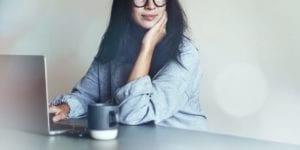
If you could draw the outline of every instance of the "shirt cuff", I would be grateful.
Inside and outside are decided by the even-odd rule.
[[[56,106],[64,103],[68,104],[70,108],[70,112],[68,114],[67,119],[72,118],[78,118],[82,115],[84,114],[84,110],[81,104],[78,99],[77,100],[74,96],[68,95],[61,95],[63,96],[58,96],[53,99],[50,104],[51,105]]]

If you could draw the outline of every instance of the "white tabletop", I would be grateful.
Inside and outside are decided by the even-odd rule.
[[[121,125],[119,129],[119,135],[117,139],[109,141],[100,141],[94,140],[88,137],[75,137],[63,135],[54,136],[50,136],[34,134],[18,131],[12,131],[4,130],[0,131],[0,149],[15,150],[19,149],[22,150],[300,150],[300,146],[259,140],[252,139],[206,132],[202,132],[163,127],[151,125],[131,126],[127,126]]]

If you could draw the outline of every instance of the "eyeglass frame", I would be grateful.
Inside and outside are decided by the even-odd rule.
[[[141,8],[146,6],[149,0],[146,0],[144,5],[142,6],[135,5],[137,4],[134,2],[136,0],[133,0],[132,2],[134,6],[134,7]],[[166,1],[165,4],[161,5],[158,5],[155,1],[157,0],[152,0],[156,7],[162,7],[166,6],[167,2],[167,0],[164,1]]]

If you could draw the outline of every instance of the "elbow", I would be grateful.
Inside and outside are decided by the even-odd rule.
[[[129,109],[125,107],[125,108],[120,107],[119,121],[120,123],[130,125],[138,125],[149,122],[154,120],[154,116],[151,110],[152,109],[147,106],[142,106],[144,107],[136,108],[131,108]]]

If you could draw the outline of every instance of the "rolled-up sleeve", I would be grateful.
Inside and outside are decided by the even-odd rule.
[[[98,69],[99,65],[97,61],[94,61],[91,65],[89,69],[83,78],[76,84],[72,90],[72,92],[68,94],[58,96],[53,99],[50,104],[53,105],[58,105],[62,103],[66,103],[70,106],[70,111],[68,115],[68,118],[76,118],[84,116],[86,113],[88,104],[95,103],[99,97]]]
[[[157,123],[174,115],[184,105],[188,102],[189,96],[188,98],[189,83],[192,82],[194,76],[198,73],[200,73],[199,58],[198,50],[193,47],[187,47],[182,53],[177,56],[178,62],[172,61],[165,65],[156,75],[152,80],[149,76],[141,77],[124,85],[116,90],[115,94],[115,98],[120,102],[120,122],[126,124],[135,125],[145,123],[151,121]]]

